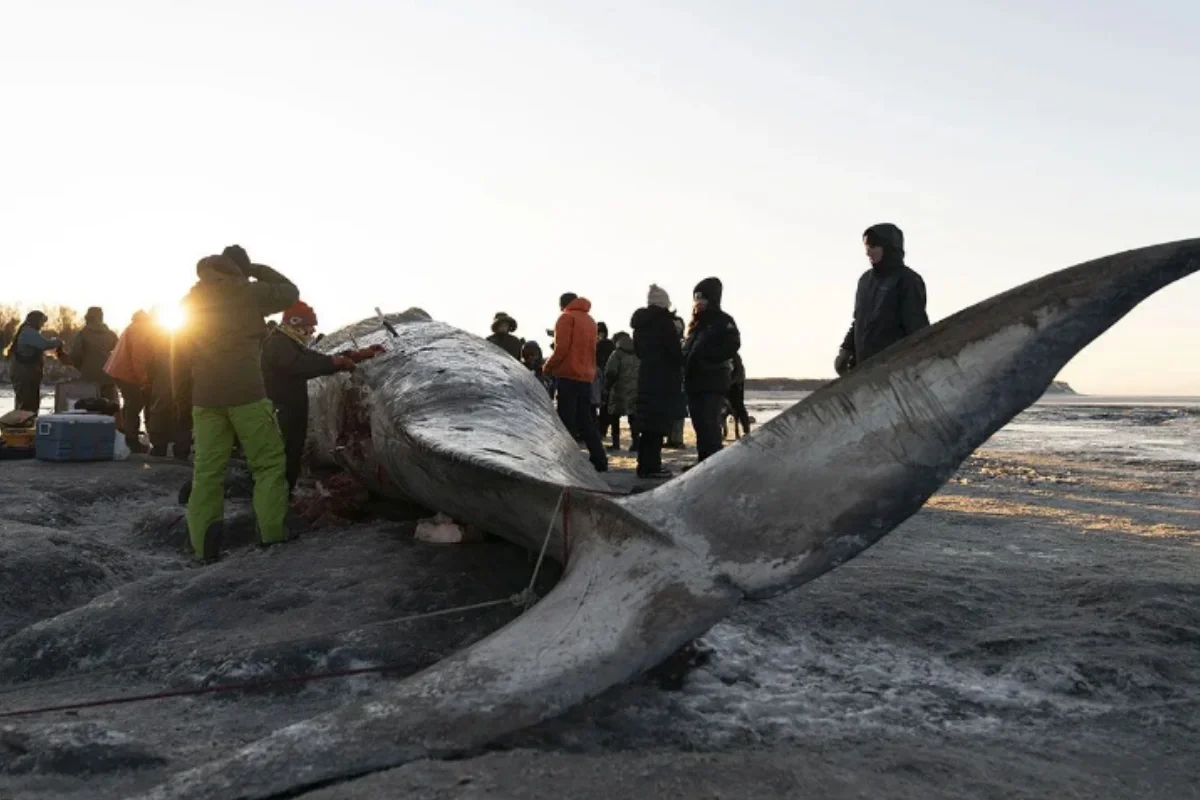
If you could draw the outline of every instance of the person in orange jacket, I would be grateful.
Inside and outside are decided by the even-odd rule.
[[[150,403],[150,387],[149,366],[154,357],[156,338],[153,321],[146,312],[140,310],[134,313],[130,324],[122,333],[103,367],[105,373],[115,381],[124,402],[122,413],[123,430],[127,444],[133,453],[144,453],[148,450],[140,441],[141,418],[143,410],[148,410]]]
[[[544,366],[544,372],[557,378],[558,414],[572,436],[582,437],[588,448],[591,462],[598,472],[608,471],[607,455],[592,416],[591,405],[592,384],[597,374],[596,354],[597,326],[590,314],[591,302],[572,293],[566,293],[560,297],[561,314],[555,326],[553,354]]]

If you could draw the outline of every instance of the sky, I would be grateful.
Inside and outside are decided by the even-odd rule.
[[[909,263],[925,277],[934,320],[1043,274],[1116,251],[1200,235],[1200,159],[1197,155],[1200,5],[1190,0],[1127,2],[896,0],[689,2],[250,0],[0,1],[0,303],[102,305],[118,326],[136,309],[175,300],[192,285],[196,260],[234,242],[295,280],[327,330],[374,313],[414,307],[484,336],[497,310],[518,318],[521,334],[545,342],[564,290],[590,298],[597,319],[620,331],[655,281],[686,311],[694,284],[713,274],[725,283],[725,308],[738,319],[750,376],[826,377],[851,316],[856,279],[866,266],[860,235],[869,224],[890,220],[905,230]],[[1192,276],[1147,301],[1075,359],[1060,376],[1087,393],[1200,395],[1200,278]]]

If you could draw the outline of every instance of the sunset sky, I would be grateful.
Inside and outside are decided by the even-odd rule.
[[[865,260],[859,235],[871,222],[894,221],[906,231],[910,264],[926,278],[934,320],[1054,269],[1123,249],[1200,235],[1199,2],[1125,2],[880,0],[876,2],[489,2],[317,1],[5,2],[0,30],[0,230],[3,234],[1,303],[103,305],[116,325],[137,309],[176,299],[192,284],[196,260],[234,241],[296,281],[328,330],[383,308],[422,307],[438,318],[484,335],[496,310],[518,318],[521,334],[544,341],[563,290],[586,295],[613,332],[625,327],[653,281],[685,309],[695,282],[714,274],[726,283],[726,308],[739,320],[750,376],[829,377]],[[1200,394],[1200,278],[1192,277],[1151,299],[1075,360],[1062,376],[1087,393]]]

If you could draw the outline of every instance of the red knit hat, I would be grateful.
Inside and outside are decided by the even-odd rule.
[[[315,327],[318,323],[317,317],[314,310],[306,303],[302,301],[298,301],[283,312],[283,323],[295,327]]]

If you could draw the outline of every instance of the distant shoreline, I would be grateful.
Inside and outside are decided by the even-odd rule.
[[[815,391],[830,383],[834,379],[766,378],[747,378],[746,383],[746,391],[773,391],[784,392]],[[1063,381],[1054,381],[1047,390],[1046,394],[1079,395],[1069,384]]]

